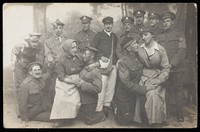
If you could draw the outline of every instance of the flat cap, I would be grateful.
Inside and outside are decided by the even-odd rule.
[[[30,35],[28,36],[39,36],[40,38],[41,34],[37,32],[32,32],[28,34]]]
[[[99,50],[91,46],[87,45],[85,48],[91,51],[98,53],[101,52]]]
[[[154,12],[148,14],[148,18],[153,19],[160,19],[160,15],[157,13],[152,13]]]
[[[81,22],[84,23],[89,23],[92,19],[92,18],[87,16],[84,16],[80,17]]]
[[[136,40],[135,39],[131,37],[126,37],[126,39],[125,37],[120,45],[123,50],[127,47],[132,43]]]
[[[131,17],[126,16],[122,18],[121,21],[123,23],[134,23],[134,19]]]
[[[28,65],[27,67],[29,70],[30,71],[32,67],[36,65],[40,66],[41,70],[42,68],[42,64],[38,62],[33,62],[29,64]]]
[[[145,11],[141,10],[137,10],[132,14],[135,16],[144,16],[145,15]]]
[[[162,14],[161,18],[162,20],[167,18],[171,18],[173,21],[176,17],[176,15],[172,12],[166,12]]]
[[[55,19],[57,20],[53,23],[52,24],[54,27],[59,26],[64,26],[66,24],[62,23],[59,19]]]
[[[102,21],[104,24],[107,23],[113,23],[113,18],[109,16],[105,17]]]

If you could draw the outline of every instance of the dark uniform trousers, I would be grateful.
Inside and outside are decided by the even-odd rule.
[[[175,94],[173,95],[172,96],[175,97],[175,100],[177,112],[178,117],[179,116],[183,116],[183,110],[182,112],[183,102],[183,78],[184,72],[171,72],[169,76],[169,78],[166,83],[166,89],[167,87],[168,91],[172,91],[174,92],[170,92],[167,94],[171,93],[170,94]],[[165,98],[167,98],[168,101],[171,96],[169,95]],[[167,108],[169,109],[169,105]]]

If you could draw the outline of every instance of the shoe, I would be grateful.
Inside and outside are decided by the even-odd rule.
[[[168,126],[169,124],[169,123],[165,121],[161,123],[161,126]]]
[[[103,121],[105,121],[106,117],[105,117],[104,113],[99,112],[95,114],[97,115],[96,116],[92,118],[92,119],[85,122],[86,125],[93,125],[99,123]],[[100,118],[100,119],[99,120],[99,118]]]
[[[103,111],[106,117],[109,117],[109,111],[111,108],[107,106],[104,106],[103,109]]]

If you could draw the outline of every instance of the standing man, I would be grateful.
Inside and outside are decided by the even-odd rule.
[[[159,23],[160,19],[160,15],[157,13],[149,13],[148,16],[149,22],[148,20],[149,24],[149,27],[152,32],[153,32],[154,36],[156,36],[160,34],[163,30],[160,26]]]
[[[113,18],[109,16],[106,16],[102,21],[104,25],[104,30],[96,34],[92,42],[93,47],[94,47],[100,51],[101,55],[99,56],[104,63],[108,64],[107,68],[105,69],[101,69],[100,71],[102,75],[102,89],[101,93],[99,93],[98,97],[98,101],[96,111],[102,111],[102,109],[105,113],[107,117],[108,115],[108,110],[110,109],[111,101],[112,101],[115,90],[116,79],[117,75],[116,63],[117,59],[116,52],[116,48],[118,40],[117,36],[116,34],[112,32],[113,24]]]
[[[161,18],[163,22],[164,27],[164,31],[159,35],[157,37],[157,41],[166,49],[171,67],[170,73],[168,81],[167,92],[171,91],[170,95],[174,93],[175,95],[176,106],[177,112],[177,117],[178,121],[182,122],[184,121],[183,112],[183,108],[182,110],[183,104],[183,78],[182,78],[184,74],[184,67],[183,63],[186,56],[186,43],[185,38],[183,33],[178,31],[173,28],[174,21],[176,17],[177,16],[173,13],[171,12],[167,12],[163,14]]]
[[[142,28],[144,27],[144,23],[143,25],[144,19],[145,11],[141,10],[138,10],[133,13],[133,14],[135,18],[136,24],[134,27],[134,32],[140,35],[141,35]]]
[[[55,92],[55,84],[57,76],[55,72],[54,73],[54,68],[56,64],[59,60],[62,54],[62,49],[63,43],[66,39],[66,38],[63,34],[63,28],[65,24],[63,23],[58,19],[52,24],[53,26],[54,34],[47,39],[46,39],[44,43],[45,55],[45,66],[44,70],[47,70],[44,72],[49,72],[50,75],[48,79],[47,77],[46,84],[46,85],[44,89],[45,93],[43,93],[48,95],[44,96],[46,98],[46,102],[45,104],[51,109],[53,103]]]
[[[86,46],[86,49],[84,55],[83,53],[84,62],[86,63],[86,67],[80,72],[80,80],[77,86],[79,87],[80,98],[81,104],[81,108],[84,113],[84,120],[85,124],[90,125],[92,125],[100,122],[105,120],[105,116],[104,113],[100,112],[96,112],[97,103],[98,99],[98,93],[100,93],[102,88],[102,77],[100,72],[98,68],[88,69],[87,66],[95,62],[96,56],[99,52],[100,51],[95,48],[90,46]]]
[[[92,18],[91,18],[87,16],[84,16],[80,17],[80,18],[82,25],[82,30],[77,33],[74,38],[74,41],[75,39],[78,43],[78,46],[81,53],[83,53],[84,49],[85,51],[85,46],[90,45],[91,43],[91,42],[96,34],[96,32],[92,30],[90,30],[90,26]]]
[[[122,58],[125,53],[123,52],[122,51],[120,44],[120,42],[121,44],[123,39],[124,41],[124,38],[128,37],[132,37],[137,41],[139,41],[140,37],[140,35],[134,32],[133,29],[134,19],[131,17],[126,16],[122,18],[121,21],[123,24],[123,28],[124,26],[125,33],[120,36],[119,38],[119,42],[118,42],[116,51],[117,53],[117,57],[118,59]]]
[[[34,62],[32,63],[30,63],[28,67],[28,71],[29,73],[27,78],[22,82],[21,87],[19,99],[19,109],[21,117],[21,120],[26,122],[30,120],[41,121],[50,121],[49,119],[50,115],[50,111],[47,112],[46,109],[43,108],[42,103],[42,92],[44,85],[44,80],[42,80],[42,66],[40,63]]]
[[[29,34],[29,38],[24,40],[25,41],[21,44],[16,46],[12,49],[11,58],[11,69],[13,73],[15,86],[16,91],[16,98],[18,98],[19,97],[20,85],[22,82],[27,76],[27,66],[29,63],[37,61],[38,62],[43,63],[44,57],[44,52],[42,46],[40,42],[40,38],[41,34],[39,33],[34,32]],[[18,117],[20,116],[18,110],[19,112],[18,108],[16,109]],[[15,107],[18,107],[18,103],[17,102]],[[18,99],[16,99],[17,101],[18,102]]]

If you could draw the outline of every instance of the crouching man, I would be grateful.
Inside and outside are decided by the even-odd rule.
[[[30,120],[39,121],[49,121],[50,112],[46,111],[45,110],[41,104],[42,104],[42,92],[44,85],[44,81],[42,77],[42,65],[39,63],[35,62],[28,64],[28,69],[29,73],[28,77],[22,82],[19,97],[19,110],[21,118],[21,120],[26,122]]]
[[[79,89],[81,104],[81,109],[80,109],[84,114],[84,120],[85,124],[90,125],[92,125],[100,122],[105,120],[105,116],[103,112],[96,112],[96,108],[98,99],[98,93],[100,93],[102,88],[102,79],[101,74],[98,68],[88,68],[88,64],[89,65],[95,62],[95,54],[99,52],[97,49],[90,46],[86,46],[86,49],[83,56],[84,58],[84,62],[86,63],[86,67],[80,72],[80,80],[78,84],[76,85],[80,88]]]

